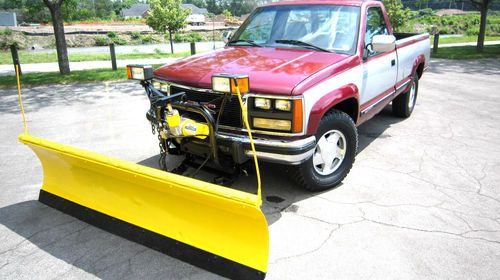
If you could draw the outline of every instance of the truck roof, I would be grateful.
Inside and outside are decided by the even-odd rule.
[[[368,2],[377,2],[379,1],[369,0],[314,0],[310,1],[300,0],[286,0],[288,1],[283,1],[271,3],[262,6],[265,7],[270,6],[291,5],[302,5],[321,4],[342,5],[357,6],[361,6],[363,3]]]

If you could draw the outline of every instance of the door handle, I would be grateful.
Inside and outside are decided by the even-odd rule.
[[[396,62],[394,58],[392,61],[391,59],[391,67],[395,66]]]

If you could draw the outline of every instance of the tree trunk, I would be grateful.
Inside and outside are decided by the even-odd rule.
[[[482,51],[483,53],[486,28],[487,19],[488,5],[486,4],[482,4],[480,12],[481,12],[480,27],[477,44],[477,52],[481,53]]]
[[[63,21],[61,15],[61,5],[62,1],[47,5],[51,13],[56,44],[57,53],[58,59],[60,74],[64,75],[70,73],[69,61],[68,58],[66,41],[65,37],[64,26]]]
[[[173,41],[172,35],[172,31],[169,30],[169,36],[171,49],[171,53],[174,54]]]

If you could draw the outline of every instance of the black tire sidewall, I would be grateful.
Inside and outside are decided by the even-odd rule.
[[[338,130],[345,136],[347,151],[342,163],[336,171],[329,175],[320,175],[315,169],[313,163],[313,156],[303,164],[302,168],[305,174],[303,174],[309,189],[313,191],[318,191],[327,189],[337,185],[340,183],[350,170],[354,162],[357,150],[357,130],[353,121],[348,115],[342,112],[335,112],[324,117],[321,122],[316,133],[316,139],[319,140],[326,133],[332,130]]]
[[[418,94],[418,90],[419,82],[417,74],[415,74],[412,80],[410,88],[407,93],[406,99],[407,109],[407,114],[409,117],[412,113],[416,105]],[[407,106],[410,104],[408,104],[411,94],[411,86],[415,85],[415,94],[414,101],[411,107]]]

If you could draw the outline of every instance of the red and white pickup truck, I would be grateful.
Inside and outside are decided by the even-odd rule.
[[[293,165],[297,183],[307,189],[315,191],[327,189],[339,184],[346,177],[354,162],[358,144],[357,126],[370,119],[392,101],[393,113],[398,117],[408,118],[414,109],[418,90],[418,83],[429,63],[429,34],[402,34],[394,33],[382,2],[356,0],[301,1],[275,3],[257,8],[229,39],[225,48],[208,54],[193,56],[162,67],[154,71],[154,87],[171,95],[184,91],[187,101],[201,103],[214,110],[221,107],[220,94],[212,89],[212,76],[222,73],[249,75],[249,93],[243,96],[259,160]],[[240,165],[253,156],[245,131],[237,98],[233,98],[217,116],[216,142],[219,163],[235,162]],[[197,156],[203,155],[203,139],[193,138],[166,145],[169,150],[175,148],[178,153]],[[180,114],[193,114],[188,110]]]

